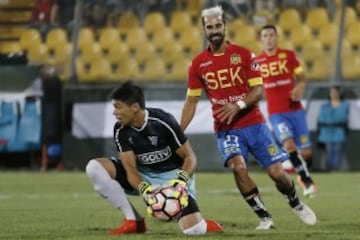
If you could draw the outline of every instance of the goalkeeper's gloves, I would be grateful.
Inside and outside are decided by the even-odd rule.
[[[145,202],[147,206],[149,206],[155,203],[155,201],[153,197],[153,195],[157,189],[157,188],[145,181],[142,181],[138,186],[137,188],[139,192],[143,196],[144,202]]]
[[[180,197],[180,203],[184,209],[188,204],[187,183],[189,182],[190,178],[190,174],[187,172],[183,170],[181,170],[177,172],[178,179],[173,179],[168,181],[167,185],[174,187],[178,193]]]
[[[178,177],[179,178],[168,181],[168,185],[175,187],[177,187],[177,186],[186,188],[186,186],[188,182],[190,179],[190,174],[187,172],[183,170],[181,170],[176,173]]]

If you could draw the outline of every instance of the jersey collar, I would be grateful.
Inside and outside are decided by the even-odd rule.
[[[139,132],[143,130],[146,126],[148,122],[149,114],[148,110],[146,109],[143,111],[145,112],[144,123],[141,127],[142,128],[137,128],[133,126],[131,126],[132,130],[133,128],[134,130]]]
[[[279,49],[278,46],[273,54],[269,54],[266,52],[265,51],[264,49],[263,54],[269,57],[277,55],[279,53]]]
[[[216,54],[212,53],[210,46],[210,45],[208,46],[207,51],[213,56],[220,56],[224,55],[227,50],[230,46],[231,44],[230,42],[226,40],[225,43],[226,41],[227,46],[224,51],[223,53],[218,53]]]

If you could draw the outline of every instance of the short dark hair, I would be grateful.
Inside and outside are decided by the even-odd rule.
[[[276,35],[277,35],[277,30],[275,25],[272,25],[268,24],[270,25],[265,25],[261,28],[260,32],[261,32],[266,29],[273,29]]]
[[[138,103],[140,107],[140,108],[145,109],[145,103],[144,94],[142,88],[138,86],[133,84],[131,81],[126,81],[128,82],[123,83],[120,87],[114,90],[111,96],[111,99],[121,101],[129,105],[133,104],[134,103]]]

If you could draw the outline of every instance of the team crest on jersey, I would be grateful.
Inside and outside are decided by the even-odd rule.
[[[273,156],[277,154],[277,149],[275,145],[270,144],[268,147],[268,151],[271,156]]]
[[[287,57],[287,54],[285,53],[279,53],[278,56],[279,59],[283,59]]]
[[[150,139],[151,145],[156,146],[158,145],[158,136],[148,136],[149,141]]]
[[[240,55],[236,54],[232,54],[231,56],[230,54],[230,64],[232,65],[236,65],[241,63],[241,59]]]

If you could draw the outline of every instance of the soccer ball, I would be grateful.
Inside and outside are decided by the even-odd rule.
[[[155,203],[149,206],[147,210],[152,216],[163,221],[170,221],[179,217],[183,209],[181,202],[182,198],[186,197],[186,191],[178,191],[175,187],[171,186],[166,186],[168,187],[163,187],[157,190],[152,197]]]

